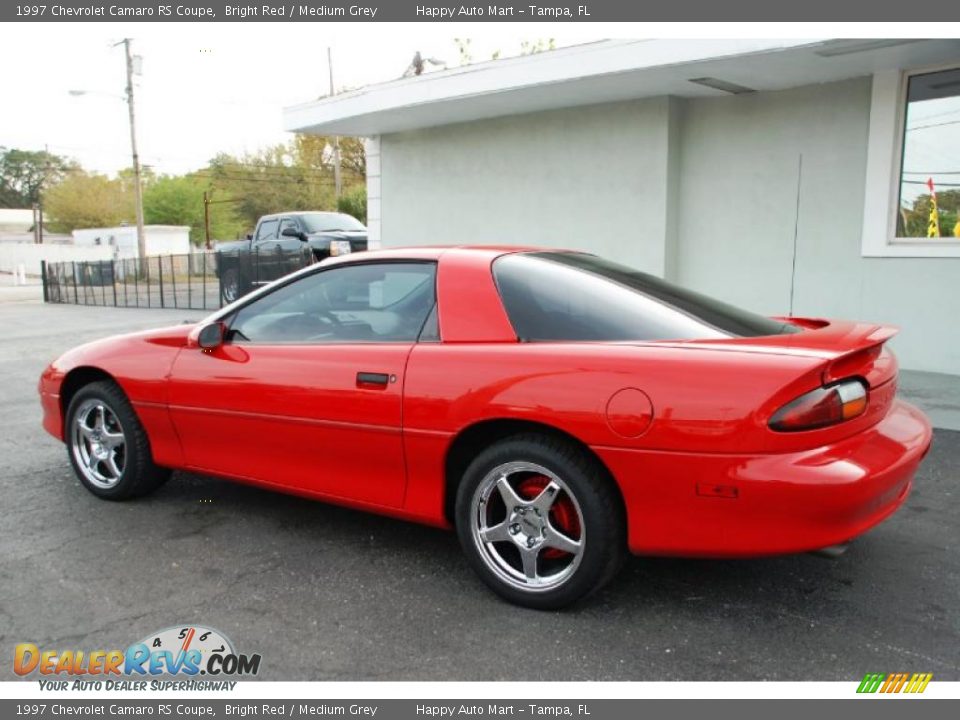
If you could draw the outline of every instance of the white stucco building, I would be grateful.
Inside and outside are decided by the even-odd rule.
[[[538,244],[591,250],[758,312],[883,321],[903,327],[894,345],[905,368],[960,373],[960,240],[954,205],[960,189],[960,40],[831,40],[809,41],[717,40],[602,41],[600,42],[407,78],[291,108],[284,113],[287,130],[368,137],[368,211],[371,240],[386,245],[466,243]],[[930,194],[926,182],[932,182],[941,202],[939,237],[926,238]]]

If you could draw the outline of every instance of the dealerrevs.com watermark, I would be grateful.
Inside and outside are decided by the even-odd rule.
[[[197,625],[171,627],[149,635],[123,650],[42,648],[34,643],[26,642],[15,645],[13,669],[16,675],[24,677],[39,676],[41,690],[210,690],[231,689],[236,683],[227,678],[256,676],[260,669],[261,655],[237,653],[229,639],[217,630]]]

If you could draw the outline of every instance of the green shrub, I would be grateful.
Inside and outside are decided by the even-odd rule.
[[[348,214],[365,224],[367,219],[367,201],[366,188],[363,184],[349,189],[341,195],[337,202],[337,208],[339,212]]]

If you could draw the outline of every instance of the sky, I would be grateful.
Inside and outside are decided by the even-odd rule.
[[[177,174],[202,167],[218,152],[240,154],[291,139],[281,126],[282,109],[329,93],[327,46],[332,48],[335,86],[338,90],[400,78],[416,51],[458,67],[460,61],[455,36],[470,37],[474,61],[488,60],[497,49],[504,56],[519,55],[521,42],[554,37],[558,46],[600,39],[590,28],[575,30],[534,25],[483,31],[478,28],[446,25],[442,29],[411,25],[372,34],[369,26],[338,23],[244,24],[57,23],[5,26],[0,44],[0,67],[20,70],[4,73],[0,119],[0,146],[51,152],[72,157],[88,169],[110,174],[131,164],[127,108],[124,102],[125,72],[123,48],[112,46],[125,36],[133,38],[133,52],[143,58],[143,72],[134,85],[140,161],[158,173]],[[88,91],[81,97],[71,96],[70,90]]]
[[[469,38],[474,62],[488,60],[496,50],[504,57],[520,54],[521,42],[554,39],[557,47],[646,32],[678,37],[784,37],[783,26],[695,24],[664,25],[515,23],[376,24],[318,23],[29,23],[0,27],[0,66],[6,70],[0,96],[0,146],[49,151],[76,159],[87,169],[110,174],[131,165],[127,107],[123,100],[125,73],[123,49],[114,45],[124,37],[132,37],[134,52],[143,58],[143,72],[135,84],[140,161],[158,174],[178,174],[203,167],[219,152],[240,155],[291,139],[282,128],[282,109],[329,93],[327,47],[332,49],[336,90],[387,81],[400,77],[417,51],[455,67],[461,63],[455,38]],[[907,170],[960,170],[960,125],[952,123],[908,134]],[[823,26],[798,23],[790,25],[791,36],[869,37],[900,34],[869,24]],[[916,104],[910,124],[926,124],[925,117],[960,120],[960,103],[955,99]],[[916,184],[903,187],[903,199],[908,201],[926,189]],[[929,24],[917,28],[897,26],[904,35],[931,33]],[[953,174],[935,179],[944,182],[960,177]],[[88,91],[79,98],[70,94],[71,90]]]
[[[901,204],[909,207],[917,196],[930,193],[925,183],[932,178],[936,191],[951,190],[960,187],[960,95],[911,103],[906,119],[906,134],[903,153],[903,183],[901,187]]]

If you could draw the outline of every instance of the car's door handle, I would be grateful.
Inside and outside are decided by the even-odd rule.
[[[385,388],[388,384],[390,379],[389,375],[385,373],[365,372],[358,372],[356,378],[356,383],[358,387],[377,388]]]

